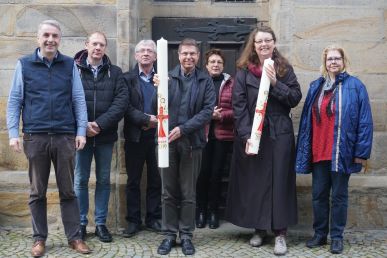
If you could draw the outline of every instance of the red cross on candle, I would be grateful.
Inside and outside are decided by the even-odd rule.
[[[166,137],[166,136],[163,126],[163,121],[164,119],[168,119],[169,117],[169,115],[165,115],[163,111],[163,107],[161,105],[159,108],[159,115],[157,115],[157,117],[159,124],[159,129],[158,136],[161,137]]]

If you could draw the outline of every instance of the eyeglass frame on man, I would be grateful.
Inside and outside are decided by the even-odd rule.
[[[198,52],[180,52],[177,54],[184,56],[185,57],[189,55],[192,56],[194,56],[198,55]]]
[[[150,53],[151,54],[156,52],[152,49],[148,48],[141,48],[137,50],[136,53],[141,53],[142,54],[146,52]]]

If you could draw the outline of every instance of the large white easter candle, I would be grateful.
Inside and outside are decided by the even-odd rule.
[[[270,86],[270,81],[266,73],[265,68],[268,64],[273,65],[273,60],[269,58],[264,61],[259,89],[253,123],[250,139],[250,144],[247,152],[251,153],[258,154],[263,127],[264,120],[267,102]]]
[[[168,44],[167,40],[162,38],[159,40],[157,40],[157,73],[159,77],[159,84],[157,88],[157,98],[158,96],[157,108],[158,130],[157,129],[158,137],[158,166],[161,168],[169,167],[169,153],[168,132],[169,134],[168,123]]]

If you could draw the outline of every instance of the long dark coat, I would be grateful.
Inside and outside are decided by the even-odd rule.
[[[300,87],[292,67],[290,65],[287,72],[283,77],[277,77],[277,83],[275,87],[271,86],[269,94],[263,130],[258,155],[246,156],[245,151],[246,141],[250,136],[254,115],[260,80],[249,71],[242,69],[237,72],[233,94],[233,106],[236,132],[230,176],[226,214],[226,220],[236,225],[243,227],[269,230],[274,229],[283,229],[297,222],[296,175],[294,170],[295,154],[295,143],[293,125],[290,116],[290,109],[296,106],[302,98]]]

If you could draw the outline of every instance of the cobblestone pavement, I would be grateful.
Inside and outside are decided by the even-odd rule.
[[[88,233],[87,243],[93,249],[93,253],[89,255],[81,255],[76,253],[67,246],[67,242],[62,229],[49,229],[49,236],[46,245],[46,257],[184,257],[179,246],[174,248],[168,256],[161,256],[157,254],[157,248],[164,236],[148,231],[142,231],[137,235],[131,238],[123,238],[120,233],[114,234],[114,241],[111,243],[102,243],[95,237],[93,233]],[[275,257],[273,254],[273,247],[274,237],[270,234],[265,240],[264,245],[258,248],[250,247],[248,243],[253,231],[236,227],[228,223],[223,223],[220,228],[216,230],[204,229],[196,229],[193,242],[196,248],[196,254],[192,257],[207,257],[211,258],[222,257]],[[345,233],[345,247],[342,255],[335,255],[335,257],[387,257],[387,230],[359,231],[353,231],[347,230]],[[31,229],[8,229],[0,228],[0,257],[29,257],[32,242]],[[287,242],[288,244],[288,254],[284,257],[329,257],[333,256],[329,251],[329,245],[320,248],[312,249],[305,248],[305,241],[311,236],[311,232],[293,229],[288,232]],[[88,231],[94,230],[90,227]]]

